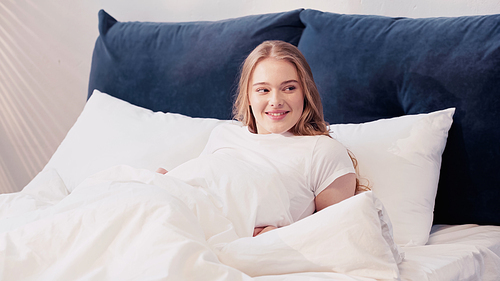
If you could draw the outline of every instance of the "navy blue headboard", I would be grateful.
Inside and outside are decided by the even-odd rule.
[[[249,52],[262,41],[272,39],[288,41],[298,46],[309,61],[324,104],[325,116],[330,123],[362,122],[453,107],[457,109],[444,154],[435,208],[435,223],[460,224],[465,223],[500,224],[500,51],[500,15],[417,19],[325,13],[313,10],[297,10],[288,12],[252,16],[213,22],[170,23],[118,22],[103,11],[99,12],[99,35],[94,51],[89,86],[89,95],[97,89],[130,102],[156,111],[175,112],[197,117],[231,118],[231,108],[240,65]]]

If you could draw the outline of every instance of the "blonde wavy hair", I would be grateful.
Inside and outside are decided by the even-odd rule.
[[[259,45],[248,55],[241,68],[240,77],[238,87],[238,93],[233,106],[233,113],[234,119],[238,120],[248,127],[251,132],[257,133],[257,124],[249,103],[249,83],[254,70],[257,64],[264,59],[269,58],[288,61],[294,65],[297,71],[300,85],[304,95],[304,105],[303,112],[297,123],[291,128],[290,132],[298,136],[324,135],[330,137],[329,124],[324,120],[323,109],[320,96],[313,78],[312,72],[309,65],[301,52],[292,44],[282,41],[272,40],[274,41],[265,41]],[[348,150],[349,155],[356,170],[356,193],[370,189],[367,185],[361,185],[358,176],[358,166],[357,161],[353,154]]]
[[[298,74],[299,82],[304,94],[304,106],[302,115],[295,126],[290,131],[295,135],[325,135],[329,136],[328,124],[324,121],[321,99],[315,83],[313,79],[312,72],[305,58],[302,54],[294,45],[281,41],[265,41],[255,48],[243,63],[238,88],[238,94],[233,107],[233,114],[235,119],[247,125],[251,132],[257,133],[257,128],[255,119],[252,113],[249,101],[249,81],[256,65],[265,58],[274,58],[280,60],[285,60],[293,64],[296,68]]]

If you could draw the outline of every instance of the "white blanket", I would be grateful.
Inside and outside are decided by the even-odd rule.
[[[90,177],[69,194],[55,170],[44,171],[20,193],[0,195],[0,280],[252,280],[305,280],[348,280],[399,279],[398,265],[402,259],[402,254],[392,240],[391,225],[380,202],[369,192],[358,195],[297,222],[255,237],[251,237],[254,222],[247,214],[258,212],[260,200],[250,200],[252,192],[232,192],[231,203],[222,202],[206,189],[191,185],[170,176],[124,166],[117,166]]]

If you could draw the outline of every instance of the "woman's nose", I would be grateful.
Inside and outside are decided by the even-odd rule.
[[[269,102],[271,106],[282,106],[283,104],[283,98],[280,92],[278,91],[272,91],[271,95],[270,96],[270,100]]]

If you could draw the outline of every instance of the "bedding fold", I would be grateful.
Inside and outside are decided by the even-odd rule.
[[[356,196],[295,223],[255,237],[237,232],[256,222],[248,221],[247,208],[259,209],[260,200],[248,200],[251,191],[231,197],[234,202],[228,206],[242,210],[224,209],[216,194],[202,187],[191,185],[177,178],[127,166],[116,166],[87,178],[68,195],[57,173],[49,172],[42,177],[52,178],[53,188],[59,191],[59,195],[49,200],[38,193],[35,183],[23,193],[1,199],[8,203],[1,206],[2,211],[16,205],[14,197],[18,197],[18,203],[39,199],[40,205],[33,204],[27,209],[10,208],[9,214],[0,220],[0,280],[142,280],[146,279],[183,280],[270,280],[290,280],[309,274],[310,280],[367,280],[382,279],[397,280],[399,276],[398,265],[401,253],[387,236],[383,236],[382,208],[370,192]],[[40,190],[47,186],[39,183]]]

